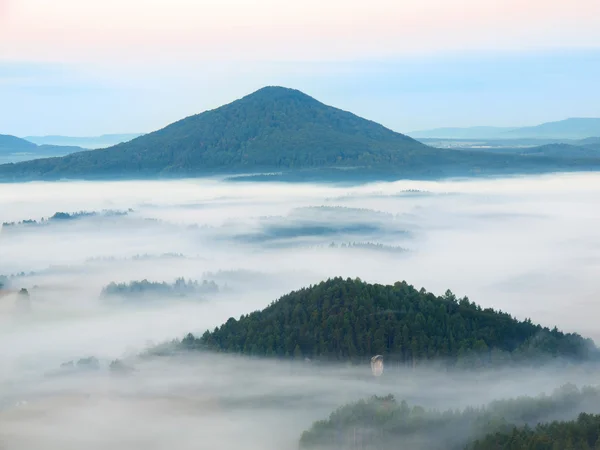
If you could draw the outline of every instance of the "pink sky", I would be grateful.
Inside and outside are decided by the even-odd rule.
[[[491,49],[498,50],[520,50],[574,47],[600,47],[600,0],[304,0],[300,1],[264,0],[21,0],[0,0],[0,60],[71,62],[106,61],[114,62],[199,61],[210,59],[243,60],[326,60],[389,57],[416,53]]]

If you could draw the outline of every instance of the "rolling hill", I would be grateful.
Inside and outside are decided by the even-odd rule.
[[[449,291],[441,298],[423,290],[418,290],[404,282],[387,285],[370,284],[357,280],[335,278],[284,296],[265,309],[243,316],[238,320],[231,318],[222,326],[207,332],[199,338],[189,335],[182,341],[183,348],[214,350],[248,355],[363,363],[369,361],[373,355],[382,354],[387,361],[402,365],[414,365],[431,359],[465,367],[472,367],[520,362],[526,364],[536,364],[545,359],[559,357],[579,361],[597,357],[597,350],[592,342],[576,334],[567,334],[533,324],[530,320],[519,321],[507,314],[490,309],[483,309],[466,298],[458,299]]]
[[[486,172],[554,170],[571,168],[570,162],[534,157],[519,157],[512,155],[491,155],[480,152],[455,151],[432,148],[404,135],[345,111],[326,105],[299,91],[280,87],[265,87],[247,96],[216,109],[185,118],[164,128],[121,144],[104,149],[80,152],[59,158],[49,158],[0,166],[0,181],[72,178],[115,178],[178,177],[272,171],[320,170],[341,169],[391,173],[402,176],[437,176]],[[600,160],[583,163],[589,169],[590,164],[600,166]]]
[[[600,388],[585,385],[580,389],[570,383],[553,390],[551,395],[525,396],[494,401],[484,406],[477,404],[463,409],[455,408],[442,411],[417,405],[410,406],[405,400],[397,401],[393,395],[377,396],[344,405],[333,411],[327,419],[317,421],[307,430],[302,433],[299,444],[301,450],[313,449],[317,450],[353,448],[388,450],[402,448],[414,450],[513,450],[596,449],[600,443],[600,417],[584,413],[599,413]],[[553,422],[558,418],[573,422]]]

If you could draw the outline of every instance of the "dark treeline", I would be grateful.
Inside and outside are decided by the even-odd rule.
[[[45,225],[61,221],[75,220],[88,217],[102,216],[106,217],[119,216],[123,216],[134,211],[130,209],[126,211],[112,210],[103,210],[99,212],[95,211],[82,211],[70,213],[61,212],[57,212],[53,215],[47,218],[42,217],[40,220],[28,219],[17,222],[5,222],[1,225],[5,227],[29,225],[35,226],[36,225]]]
[[[490,433],[484,438],[469,445],[466,450],[497,450],[501,449],[512,450],[596,450],[600,449],[600,415],[581,413],[577,420],[565,422],[556,421],[546,424],[539,424],[534,428],[528,426],[516,427],[509,431]]]
[[[265,309],[241,316],[239,320],[231,318],[223,325],[205,333],[199,339],[189,334],[182,342],[183,347],[191,349],[199,348],[258,356],[366,363],[375,354],[383,355],[387,365],[414,365],[431,360],[443,361],[447,364],[465,368],[507,364],[512,362],[522,364],[540,364],[544,359],[559,358],[574,361],[584,361],[597,357],[597,350],[593,342],[576,334],[568,334],[534,324],[530,320],[520,321],[506,313],[488,308],[484,310],[466,297],[459,299],[448,290],[444,296],[439,297],[422,289],[418,291],[405,282],[398,282],[393,285],[368,284],[359,280],[336,278],[285,295]]]
[[[201,282],[194,280],[186,280],[183,278],[177,278],[173,283],[161,282],[151,282],[146,279],[139,281],[132,281],[128,283],[116,283],[112,282],[103,288],[101,295],[105,297],[112,296],[133,297],[146,295],[169,296],[186,296],[200,294],[215,293],[219,291],[219,287],[214,281],[204,280]]]
[[[393,396],[373,397],[340,407],[326,420],[315,422],[311,428],[303,433],[300,440],[301,448],[375,449],[382,450],[405,448],[416,450],[461,450],[477,439],[483,439],[473,444],[472,450],[495,449],[563,449],[585,447],[542,447],[512,446],[508,443],[515,427],[531,426],[560,419],[574,419],[582,411],[600,413],[600,388],[586,387],[581,389],[569,384],[558,389],[550,395],[541,395],[537,397],[522,397],[506,400],[495,401],[484,407],[439,411],[416,406],[410,407],[405,401],[397,402]],[[514,432],[522,435],[519,441],[526,444],[530,429],[521,429]],[[544,427],[535,430],[540,439]]]

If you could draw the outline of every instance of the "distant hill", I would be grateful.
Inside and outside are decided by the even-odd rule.
[[[565,120],[545,123],[536,126],[526,127],[508,131],[504,134],[508,137],[512,137],[526,138],[531,137],[556,138],[581,139],[596,136],[600,136],[600,118],[570,118]]]
[[[441,128],[427,130],[415,131],[407,134],[414,138],[437,138],[460,139],[525,139],[529,138],[538,139],[582,139],[595,136],[600,136],[600,118],[571,118],[554,122],[544,123],[536,126],[526,127],[512,127],[508,128],[494,127]]]
[[[476,173],[521,172],[600,168],[600,160],[572,163],[568,161],[509,155],[492,155],[480,152],[455,151],[430,147],[402,134],[350,113],[324,104],[297,90],[278,87],[266,87],[222,107],[183,119],[162,129],[105,149],[75,153],[61,158],[51,158],[0,166],[0,181],[73,178],[91,178],[102,179],[119,178],[178,177],[282,171],[292,172],[318,170],[326,180],[332,178],[331,170],[343,171],[344,176],[382,175],[434,177],[448,175],[467,175]]]
[[[71,146],[75,146],[87,149],[93,149],[104,148],[115,145],[120,143],[127,142],[144,134],[141,133],[130,133],[128,134],[106,134],[98,136],[77,137],[56,135],[40,136],[26,136],[24,139],[39,145]]]
[[[0,135],[0,162],[17,162],[46,157],[62,156],[83,150],[79,147],[48,145],[37,145],[24,139],[9,135]]]
[[[416,289],[405,282],[388,285],[369,284],[358,280],[337,278],[285,295],[265,309],[243,316],[238,320],[231,318],[221,326],[199,338],[188,335],[182,342],[183,348],[203,348],[249,355],[360,362],[365,363],[374,355],[381,354],[389,362],[411,365],[434,359],[469,367],[518,361],[534,364],[545,358],[563,357],[574,360],[584,360],[596,356],[597,351],[593,343],[575,334],[566,334],[534,324],[529,320],[519,322],[508,314],[489,309],[483,309],[466,298],[458,299],[449,291],[442,297]]]
[[[5,155],[10,153],[34,151],[37,149],[37,145],[26,140],[10,135],[0,135],[0,155]]]

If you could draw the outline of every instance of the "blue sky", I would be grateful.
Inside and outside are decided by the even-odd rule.
[[[0,133],[23,136],[38,134],[92,135],[106,133],[151,131],[186,116],[227,103],[268,84],[297,88],[326,103],[346,109],[402,132],[436,127],[483,125],[511,126],[528,125],[571,117],[600,117],[600,29],[597,25],[600,2],[585,0],[529,0],[524,8],[518,1],[466,0],[408,0],[398,7],[398,2],[374,0],[370,3],[348,0],[344,9],[322,8],[317,0],[306,0],[301,8],[286,10],[273,0],[258,0],[259,11],[240,0],[222,2],[179,0],[166,1],[108,0],[90,9],[91,2],[28,0],[0,0]],[[138,13],[143,3],[145,18]]]

